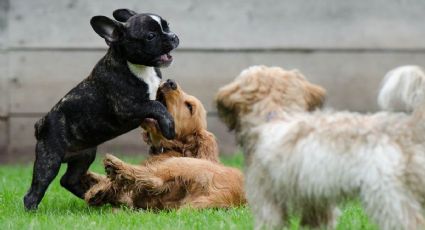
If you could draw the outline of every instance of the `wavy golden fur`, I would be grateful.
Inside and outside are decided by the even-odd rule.
[[[163,157],[164,155],[168,155],[206,159],[214,162],[218,162],[218,146],[216,141],[214,135],[207,130],[207,113],[201,102],[195,97],[184,92],[179,85],[172,83],[175,88],[171,88],[167,82],[161,85],[158,91],[158,99],[166,106],[168,111],[172,114],[176,122],[175,123],[176,137],[174,140],[170,140],[163,138],[159,130],[155,124],[157,122],[145,122],[142,126],[147,133],[143,135],[147,136],[148,143],[155,147],[155,149],[162,148],[164,152],[158,157]]]
[[[158,100],[164,104],[175,120],[176,128],[176,139],[171,141],[161,136],[154,120],[147,120],[142,126],[146,132],[143,137],[154,147],[151,153],[154,154],[140,165],[130,165],[109,154],[103,159],[108,178],[93,174],[87,176],[97,182],[85,195],[85,200],[91,205],[98,205],[109,203],[116,205],[122,204],[136,208],[161,210],[162,209],[172,209],[189,206],[195,208],[228,207],[241,205],[246,203],[243,188],[243,175],[239,170],[221,165],[218,159],[218,147],[213,134],[207,131],[206,112],[201,102],[196,98],[187,94],[177,85],[167,81],[158,89]]]

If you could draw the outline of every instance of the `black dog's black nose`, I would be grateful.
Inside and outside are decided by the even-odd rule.
[[[169,38],[172,44],[173,48],[176,48],[179,44],[179,39],[177,35],[173,33],[171,33],[170,35],[169,33]]]
[[[176,90],[177,88],[177,84],[174,80],[170,79],[168,79],[165,84],[170,88],[173,90]]]
[[[173,34],[170,35],[170,37],[172,41],[176,41],[178,39],[177,35],[173,33]]]

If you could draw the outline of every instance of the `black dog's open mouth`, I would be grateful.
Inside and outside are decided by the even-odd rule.
[[[170,53],[165,53],[167,54],[160,55],[157,59],[157,63],[161,66],[167,66],[171,64],[173,60],[173,58]]]

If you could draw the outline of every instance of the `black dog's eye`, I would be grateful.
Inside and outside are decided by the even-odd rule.
[[[151,32],[147,34],[146,39],[150,41],[151,40],[155,38],[156,36],[156,34]]]
[[[192,106],[189,102],[185,102],[186,106],[192,115],[193,112],[193,108]]]

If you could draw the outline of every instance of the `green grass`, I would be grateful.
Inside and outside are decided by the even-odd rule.
[[[184,229],[252,229],[253,219],[248,207],[243,207],[225,210],[211,209],[199,211],[187,209],[176,211],[151,212],[147,211],[136,211],[125,208],[113,209],[110,205],[99,208],[88,207],[83,201],[75,197],[60,186],[58,176],[49,188],[37,212],[25,212],[23,208],[22,199],[30,183],[32,170],[32,165],[27,165],[12,165],[0,166],[0,229],[85,229]],[[337,228],[341,230],[352,229],[376,229],[368,220],[357,202],[348,202],[343,207],[343,213]],[[241,168],[243,164],[243,158],[241,153],[233,156],[223,158],[222,161],[227,165]],[[90,170],[102,173],[101,156],[100,155],[92,166]],[[289,229],[299,229],[299,222],[297,217],[291,217]],[[141,161],[142,157],[122,157],[125,161],[136,163]],[[60,176],[64,173],[65,166],[61,168]]]

